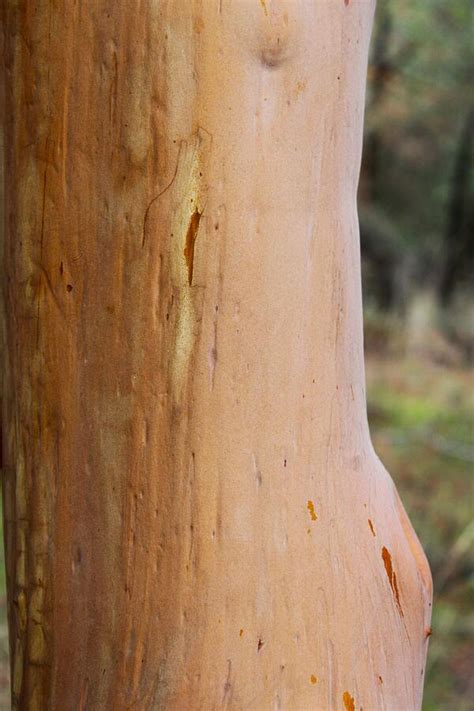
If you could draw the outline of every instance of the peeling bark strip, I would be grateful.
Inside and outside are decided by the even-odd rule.
[[[315,510],[314,503],[310,500],[308,500],[307,504],[307,508],[309,512],[311,520],[316,522],[317,518],[317,515]]]
[[[212,0],[165,2],[23,2],[4,0],[4,29],[5,237],[2,243],[4,510],[13,710],[18,711],[163,711],[340,709],[420,709],[430,615],[430,572],[390,479],[373,453],[366,422],[356,193],[361,150],[365,75],[374,1]],[[396,575],[387,548],[381,568],[379,537],[396,553]],[[393,608],[403,579],[404,621]],[[371,653],[357,655],[362,639]]]

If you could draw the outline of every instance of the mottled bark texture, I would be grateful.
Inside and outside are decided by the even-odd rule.
[[[430,573],[389,477],[372,451],[366,419],[356,190],[360,164],[365,76],[373,3],[367,0],[53,0],[42,2],[5,0],[5,237],[3,246],[5,515],[13,700],[15,709],[94,710],[351,709],[406,711],[420,708],[430,612]]]

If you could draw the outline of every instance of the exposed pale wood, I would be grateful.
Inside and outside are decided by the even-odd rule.
[[[14,708],[59,710],[340,709],[407,711],[420,708],[431,603],[431,581],[428,566],[390,479],[371,448],[366,417],[356,190],[360,160],[366,65],[373,3],[363,0],[247,0],[36,2],[6,0],[6,204],[4,258],[5,364],[5,507]]]

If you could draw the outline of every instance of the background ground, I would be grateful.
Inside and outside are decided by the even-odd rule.
[[[474,707],[474,678],[473,674],[474,646],[474,578],[473,463],[474,459],[473,422],[473,373],[463,368],[451,368],[411,357],[404,360],[369,356],[367,366],[369,413],[372,435],[376,450],[393,477],[416,530],[428,555],[434,579],[433,633],[430,642],[423,711],[472,711]]]

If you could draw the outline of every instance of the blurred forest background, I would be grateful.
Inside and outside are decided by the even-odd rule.
[[[474,263],[474,90],[474,3],[470,0],[378,0],[369,69],[364,153],[359,194],[362,251],[369,416],[375,448],[394,478],[431,563],[435,585],[435,600],[423,711],[471,711],[474,707],[474,572],[474,448],[473,427],[474,399],[472,361],[474,350],[474,287],[472,276]],[[8,709],[8,661],[4,569],[0,559],[0,710]]]
[[[369,68],[364,152],[359,194],[362,255],[369,418],[375,447],[393,477],[428,556],[434,577],[435,598],[423,710],[428,711],[473,711],[474,705],[474,398],[472,361],[474,350],[474,7],[473,0],[378,0]]]

